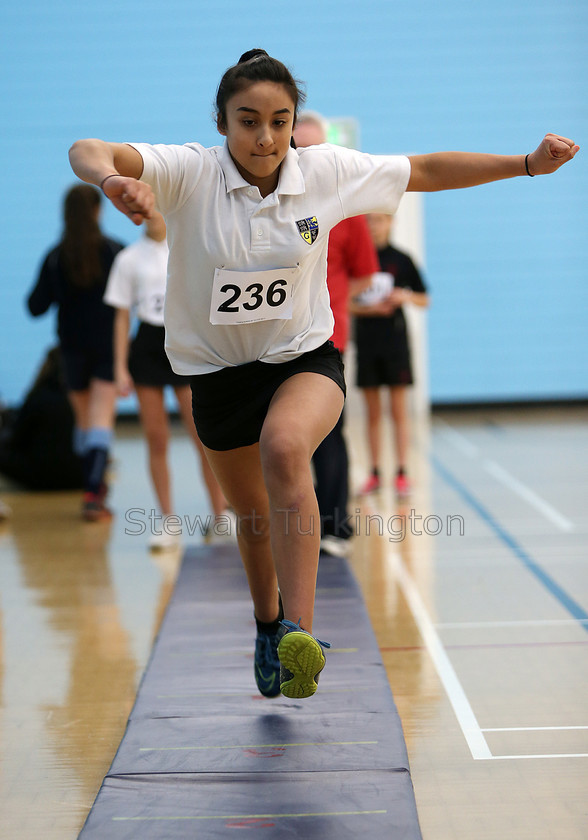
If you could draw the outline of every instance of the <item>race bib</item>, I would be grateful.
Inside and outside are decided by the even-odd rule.
[[[375,272],[372,277],[370,286],[355,298],[356,302],[363,306],[370,306],[378,304],[390,295],[394,286],[394,277],[390,273],[382,272]]]
[[[210,312],[210,323],[214,325],[237,325],[269,320],[289,320],[292,316],[292,300],[293,284],[299,272],[299,267],[250,272],[215,269]]]

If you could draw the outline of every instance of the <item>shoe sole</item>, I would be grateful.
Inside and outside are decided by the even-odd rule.
[[[312,696],[317,690],[318,676],[326,664],[326,659],[318,642],[310,634],[293,631],[288,633],[283,637],[278,646],[278,654],[281,664],[292,675],[289,679],[281,683],[280,688],[281,694],[289,698],[300,699]]]

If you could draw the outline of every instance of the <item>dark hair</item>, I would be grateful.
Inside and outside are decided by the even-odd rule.
[[[229,99],[235,94],[245,89],[256,82],[268,81],[283,85],[290,95],[294,104],[294,124],[298,110],[306,98],[301,86],[284,64],[278,60],[269,56],[265,50],[259,49],[254,49],[246,52],[241,56],[238,63],[227,70],[223,76],[217,90],[215,105],[217,125],[221,128],[226,128],[226,106]]]
[[[67,279],[71,284],[80,288],[88,288],[101,279],[102,272],[101,259],[101,246],[103,238],[98,221],[98,210],[101,204],[101,193],[91,185],[82,184],[72,187],[65,196],[63,209],[64,213],[64,231],[60,246],[60,254]]]

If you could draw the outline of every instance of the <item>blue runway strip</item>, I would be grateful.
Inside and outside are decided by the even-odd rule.
[[[305,700],[267,699],[257,693],[253,672],[255,625],[245,576],[236,547],[197,547],[186,552],[175,589],[136,699],[124,737],[80,836],[80,840],[174,840],[181,838],[234,838],[236,829],[249,831],[249,836],[279,840],[289,837],[307,840],[355,840],[362,835],[383,840],[421,840],[404,738],[381,658],[357,584],[344,560],[321,555],[315,616],[316,634],[332,643],[316,696]]]

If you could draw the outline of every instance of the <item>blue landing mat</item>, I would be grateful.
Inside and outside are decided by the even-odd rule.
[[[246,580],[236,548],[215,546],[188,549],[122,742],[78,840],[179,840],[185,838],[234,838],[237,829],[268,839],[330,840],[359,837],[363,833],[378,840],[421,840],[402,728],[360,592],[345,560],[321,555],[317,585],[315,632],[332,643],[316,696],[306,700],[268,699],[257,694],[253,673],[254,623]]]

